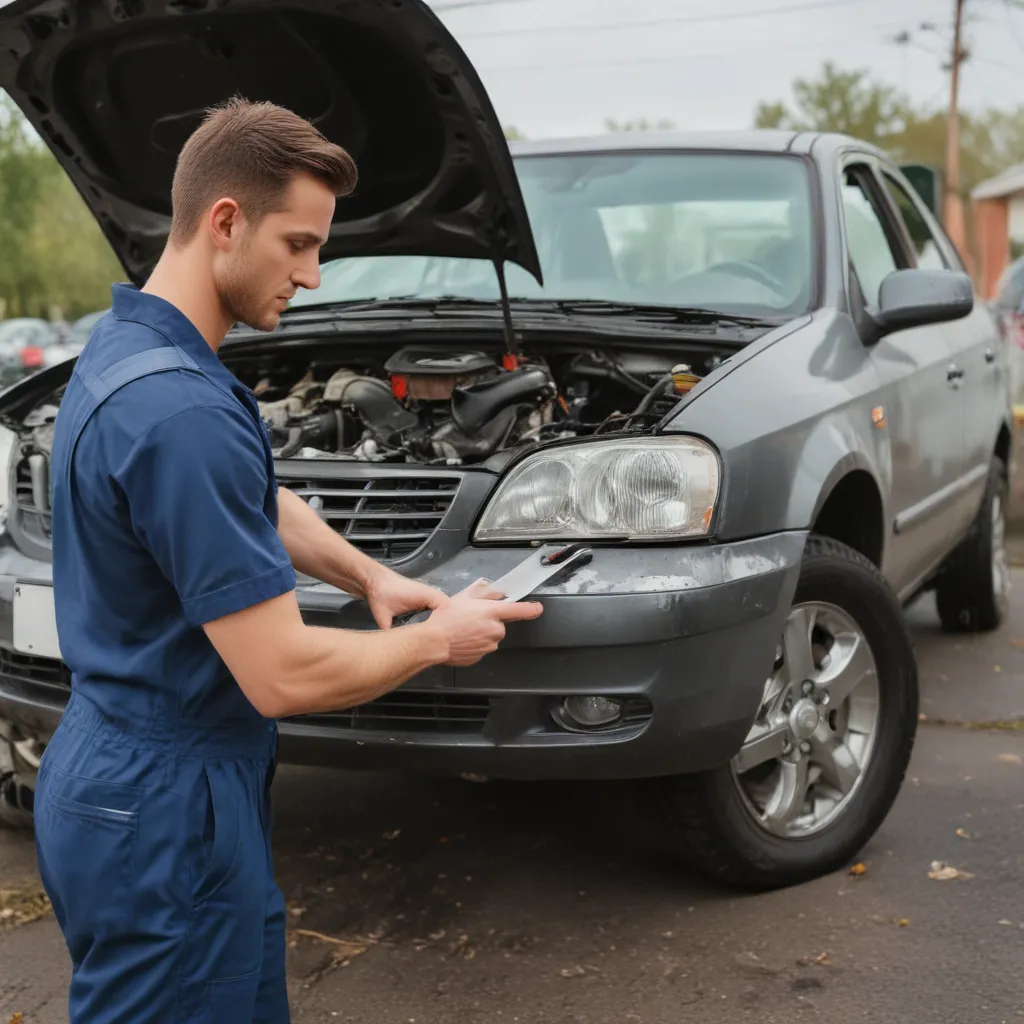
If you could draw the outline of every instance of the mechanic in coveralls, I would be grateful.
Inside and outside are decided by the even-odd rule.
[[[173,218],[167,245],[144,289],[114,285],[113,304],[84,349],[60,406],[53,449],[53,568],[59,641],[74,678],[70,701],[42,761],[35,800],[40,873],[71,954],[70,1017],[73,1024],[251,1024],[287,1024],[284,899],[272,875],[269,792],[276,761],[277,717],[341,709],[374,699],[432,665],[470,665],[497,648],[507,620],[536,618],[541,605],[502,603],[482,581],[453,598],[385,568],[341,540],[298,496],[276,486],[270,447],[252,394],[219,362],[217,348],[235,321],[269,332],[298,288],[319,286],[318,253],[330,230],[337,197],[352,192],[357,174],[351,157],[296,114],[273,105],[235,100],[211,110],[180,152],[172,188]],[[359,632],[305,626],[295,597],[295,569],[366,599],[380,631]],[[430,607],[428,621],[391,628],[395,615]]]

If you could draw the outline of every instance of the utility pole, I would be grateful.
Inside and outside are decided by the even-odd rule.
[[[946,229],[957,248],[966,256],[970,248],[967,241],[965,215],[960,190],[960,127],[958,106],[959,70],[965,55],[961,42],[964,0],[954,0],[955,5],[951,68],[951,78],[950,97],[947,124],[944,219]]]

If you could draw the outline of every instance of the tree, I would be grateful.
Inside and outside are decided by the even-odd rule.
[[[893,86],[872,79],[866,69],[840,71],[831,63],[825,63],[818,79],[796,79],[792,88],[796,104],[793,110],[783,101],[761,103],[755,111],[754,126],[844,132],[886,149],[897,161],[922,163],[945,169],[947,120],[946,110],[917,108]],[[1012,111],[993,109],[976,113],[960,112],[960,190],[965,201],[975,185],[1016,163],[1024,162],[1024,105]]]
[[[891,86],[869,80],[869,72],[864,69],[841,71],[831,62],[826,62],[818,80],[797,79],[792,86],[797,108],[791,111],[782,101],[761,103],[755,112],[754,127],[799,130],[828,130],[846,133],[878,145],[887,145],[893,136],[901,135],[914,115],[907,99]]]
[[[85,204],[50,151],[40,141],[10,98],[0,91],[0,239],[0,298],[5,316],[48,316],[52,308],[58,307],[64,317],[72,318],[107,306],[110,301],[110,285],[125,275]]]

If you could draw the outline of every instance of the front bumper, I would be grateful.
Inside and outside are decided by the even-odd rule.
[[[806,534],[783,533],[726,545],[596,549],[593,562],[566,581],[543,587],[536,595],[546,606],[541,619],[511,625],[501,649],[469,669],[438,667],[421,674],[381,700],[346,711],[285,720],[280,723],[280,756],[283,763],[526,779],[632,778],[693,772],[725,762],[738,749],[757,710],[797,581]],[[12,650],[12,598],[15,580],[49,581],[51,568],[5,548],[0,554],[0,716],[43,738],[54,730],[66,698],[66,670],[60,662],[26,658]],[[481,577],[497,579],[523,558],[523,548],[466,548],[420,576],[451,595]],[[321,583],[300,587],[300,605],[309,624],[374,629],[365,604]],[[622,698],[624,713],[621,721],[599,732],[569,732],[553,715],[567,695],[598,694]]]

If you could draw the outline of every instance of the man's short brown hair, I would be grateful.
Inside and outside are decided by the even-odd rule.
[[[255,223],[278,206],[294,174],[304,172],[319,180],[338,197],[352,193],[358,177],[355,162],[345,149],[327,140],[309,121],[281,106],[266,102],[253,102],[237,97],[207,110],[201,124],[186,141],[179,155],[172,185],[172,222],[169,240],[180,245],[193,238],[206,207],[224,196],[236,199],[247,219]]]

